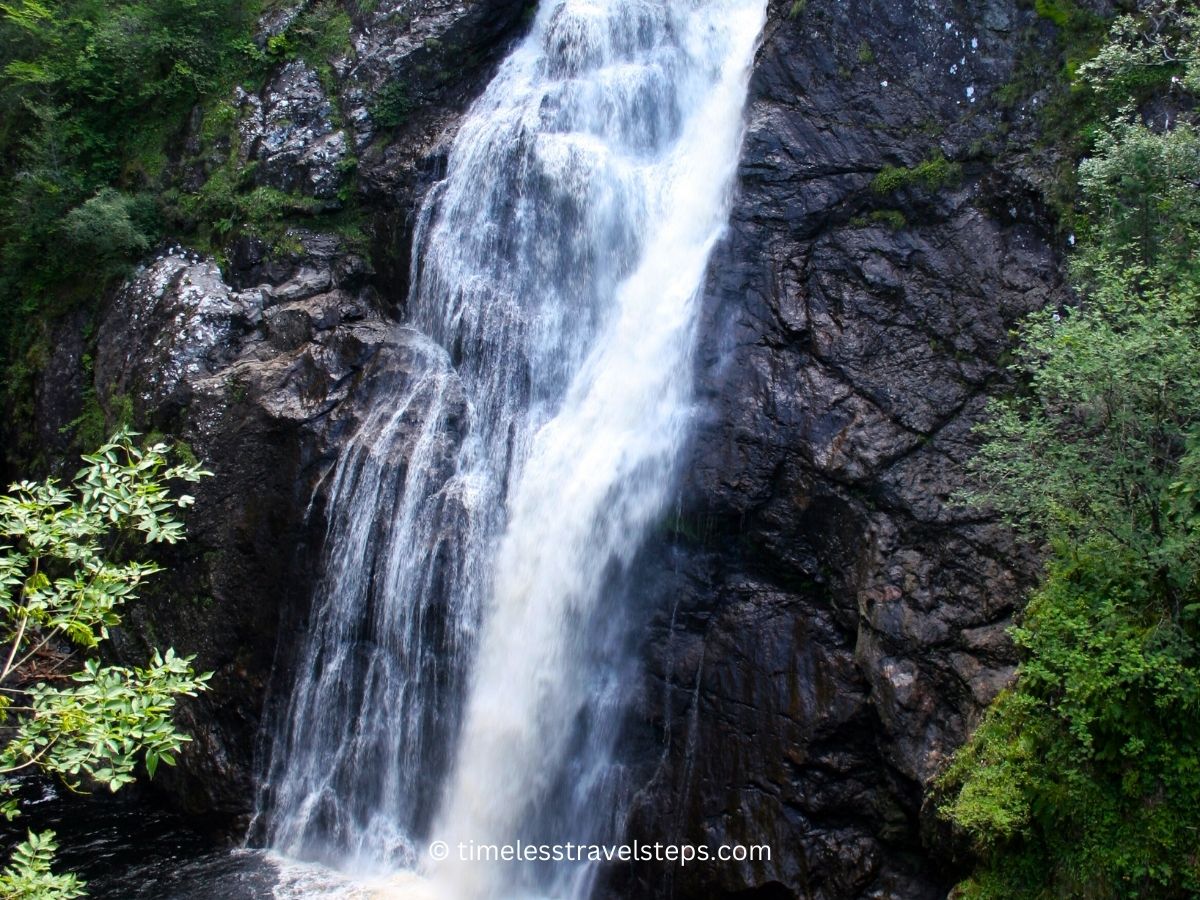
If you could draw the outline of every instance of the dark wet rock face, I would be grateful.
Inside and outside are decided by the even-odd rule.
[[[231,285],[212,261],[178,252],[164,254],[130,282],[112,304],[99,331],[95,375],[109,397],[128,396],[144,427],[182,439],[216,473],[195,490],[199,501],[187,517],[189,540],[166,560],[170,571],[149,590],[150,602],[134,607],[121,637],[121,654],[138,660],[156,643],[198,655],[197,666],[216,671],[212,691],[182,710],[182,726],[195,737],[178,769],[159,772],[158,780],[191,811],[242,815],[253,798],[253,756],[278,637],[301,626],[313,576],[310,550],[319,536],[320,515],[309,508],[322,476],[363,413],[353,400],[368,375],[402,363],[402,338],[381,315],[368,285],[318,266],[348,259],[345,249],[320,236],[304,234],[300,258],[262,283]]]
[[[1003,112],[993,95],[1013,74],[1020,32],[1048,28],[1019,2],[775,0],[752,82],[747,135],[731,226],[711,265],[695,366],[701,413],[681,478],[679,506],[645,551],[635,573],[648,623],[639,635],[644,678],[636,687],[623,755],[633,790],[626,837],[644,842],[769,845],[770,861],[626,867],[605,872],[600,893],[616,897],[919,898],[944,896],[952,875],[923,796],[931,778],[1014,670],[1006,629],[1037,564],[1000,527],[952,504],[988,396],[1005,387],[1012,326],[1025,313],[1061,299],[1060,267],[1040,198],[1031,106]],[[180,248],[152,259],[113,301],[98,330],[94,388],[107,405],[127,397],[144,427],[180,437],[212,468],[157,601],[134,611],[121,651],[134,660],[152,644],[173,644],[216,672],[212,692],[186,708],[184,726],[196,736],[180,767],[157,777],[189,807],[240,816],[252,806],[255,745],[277,650],[282,684],[306,621],[323,526],[323,480],[382,384],[411,377],[423,363],[401,328],[415,209],[440,170],[455,123],[522,25],[525,3],[392,1],[354,12],[353,51],[332,70],[337,94],[303,61],[281,65],[259,93],[238,95],[236,147],[259,183],[339,209],[351,190],[369,214],[369,249],[334,235],[295,229],[284,251],[243,239],[229,248],[225,268]],[[76,412],[82,339],[67,336],[38,397],[47,446]],[[946,176],[872,189],[880,170],[945,159]],[[264,20],[262,40],[284,28],[301,3]]]
[[[1011,329],[1020,316],[1060,298],[1060,264],[1022,163],[1031,123],[1019,112],[1002,115],[991,95],[1011,76],[1017,44],[1011,33],[1035,21],[1017,3],[827,3],[775,4],[752,83],[746,142],[731,229],[712,264],[696,373],[704,411],[691,454],[682,467],[681,512],[672,537],[647,550],[641,572],[654,618],[642,651],[648,670],[627,745],[641,781],[631,815],[630,837],[700,844],[768,844],[772,861],[610,872],[613,896],[936,897],[946,893],[948,848],[921,844],[933,811],[922,808],[924,788],[1013,671],[1014,657],[1005,630],[1036,566],[1002,529],[951,503],[989,394],[1004,386]],[[871,183],[884,166],[910,166],[943,156],[962,167],[942,184],[916,183],[882,194]]]

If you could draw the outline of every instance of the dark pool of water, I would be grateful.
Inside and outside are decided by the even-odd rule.
[[[138,797],[122,793],[81,798],[45,781],[25,780],[20,787],[23,815],[12,823],[0,826],[4,853],[30,829],[54,829],[59,845],[56,871],[74,871],[88,882],[88,895],[95,900],[256,900],[273,897],[276,869],[258,854],[235,850],[220,835]]]

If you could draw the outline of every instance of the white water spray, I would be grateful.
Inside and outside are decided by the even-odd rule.
[[[593,841],[613,819],[609,753],[621,704],[618,652],[625,614],[613,587],[666,506],[691,412],[691,371],[698,301],[709,256],[726,223],[749,70],[766,0],[544,0],[528,38],[516,49],[463,123],[443,183],[429,196],[418,232],[410,314],[432,345],[413,340],[424,371],[376,391],[376,409],[338,465],[330,495],[328,558],[310,641],[269,773],[269,842],[282,852],[346,864],[413,865],[431,835],[450,844]],[[591,888],[592,868],[446,861],[431,873],[442,895],[455,898],[584,897]]]

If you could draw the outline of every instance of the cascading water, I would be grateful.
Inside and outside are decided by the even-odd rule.
[[[373,408],[331,476],[325,570],[288,714],[270,755],[264,815],[269,845],[282,853],[352,867],[415,867],[430,836],[450,843],[578,842],[596,839],[612,820],[615,800],[608,753],[620,705],[622,610],[615,587],[650,526],[663,515],[691,407],[691,361],[698,296],[711,249],[725,224],[751,58],[767,0],[543,0],[529,36],[510,56],[460,128],[443,182],[430,193],[418,226],[406,351],[414,374],[375,382]],[[587,896],[592,870],[586,866],[494,866],[454,860],[430,873],[447,897]]]

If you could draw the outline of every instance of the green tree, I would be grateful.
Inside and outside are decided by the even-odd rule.
[[[55,480],[17,483],[0,500],[0,717],[9,734],[0,754],[0,810],[10,820],[19,814],[11,776],[36,769],[57,776],[75,790],[97,783],[115,791],[132,780],[140,761],[152,777],[159,763],[174,764],[177,751],[189,738],[176,730],[170,718],[177,699],[204,690],[209,675],[196,675],[188,658],[156,651],[145,668],[103,665],[96,652],[120,619],[120,607],[134,599],[144,580],[161,569],[155,562],[133,558],[131,551],[149,544],[179,542],[184,531],[174,512],[194,502],[189,495],[172,496],[170,482],[195,482],[208,473],[196,465],[170,463],[166,444],[139,449],[126,431],[84,459],[86,464],[68,488]],[[0,876],[0,898],[48,898],[81,896],[83,884],[72,875],[54,875],[50,867],[54,848],[53,832],[30,833]]]
[[[238,77],[261,63],[263,55],[250,39],[261,0],[0,0],[0,358],[12,362],[27,348],[41,319],[101,294],[107,279],[121,275],[165,230],[166,151],[198,102],[232,86]]]
[[[1178,86],[1187,85],[1195,34],[1179,24],[1196,21],[1192,3],[1158,3],[1116,23],[1109,46],[1079,71],[1089,87],[1120,107],[1112,120],[1097,129],[1093,154],[1078,167],[1082,219],[1073,269],[1080,302],[1068,310],[1037,314],[1024,324],[1015,372],[1026,387],[1016,396],[994,402],[980,430],[986,440],[973,466],[976,488],[965,499],[1000,512],[1013,526],[1048,547],[1048,571],[1012,634],[1023,655],[1017,681],[995,703],[940,780],[941,811],[974,839],[982,864],[959,893],[970,900],[1057,897],[1191,897],[1200,893],[1200,273],[1196,260],[1200,242],[1200,135],[1185,115],[1163,131],[1145,127],[1129,105],[1143,69],[1169,67]]]
[[[134,255],[149,249],[149,239],[138,226],[136,201],[110,188],[104,188],[67,215],[63,224],[63,231],[72,251],[83,254],[94,263],[105,263],[110,266],[121,264]]]

